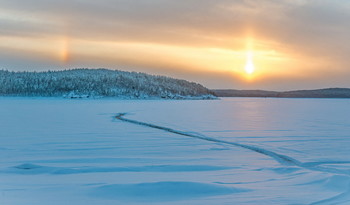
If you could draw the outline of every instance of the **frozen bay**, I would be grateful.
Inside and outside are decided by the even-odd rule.
[[[220,100],[179,100],[121,100],[107,99],[85,100],[72,100],[52,98],[0,98],[0,155],[0,204],[165,204],[350,204],[350,121],[350,99],[288,99],[266,98],[224,98]],[[150,127],[126,122],[113,118],[119,113],[126,113],[125,119],[158,126]],[[157,128],[169,128],[177,132],[170,132]]]

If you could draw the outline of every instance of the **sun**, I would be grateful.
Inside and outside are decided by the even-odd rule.
[[[250,75],[251,74],[253,74],[255,70],[255,67],[253,61],[253,55],[251,51],[249,51],[248,53],[247,51],[247,56],[245,68],[245,72]]]
[[[252,61],[253,60],[248,60],[246,63],[245,68],[245,72],[248,74],[253,74],[255,70],[255,67]]]

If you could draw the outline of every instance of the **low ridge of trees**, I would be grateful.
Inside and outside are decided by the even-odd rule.
[[[71,69],[73,70],[34,72],[16,72],[0,70],[0,96],[31,96],[54,97],[63,96],[71,98],[80,97],[113,97],[136,98],[159,98],[178,99],[192,97],[213,98],[213,92],[199,84],[182,80],[162,76],[158,76],[142,73],[103,69]]]
[[[264,97],[287,98],[350,98],[350,89],[348,88],[324,88],[326,89],[306,90],[287,91],[283,92],[270,91],[258,90],[242,90],[226,89],[222,89],[212,90],[217,96],[222,97]]]

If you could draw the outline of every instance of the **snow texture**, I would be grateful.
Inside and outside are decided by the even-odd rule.
[[[350,114],[349,99],[287,99],[229,98],[211,101],[169,100],[115,100],[111,99],[71,100],[56,98],[40,98],[4,97],[0,100],[0,156],[0,204],[12,205],[33,204],[39,205],[50,204],[88,204],[172,204],[277,204],[350,204],[350,161],[349,157],[350,129],[348,118]]]

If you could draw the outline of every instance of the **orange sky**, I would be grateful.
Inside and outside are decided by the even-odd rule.
[[[0,68],[10,70],[49,70],[86,67],[93,68],[102,67],[116,69],[138,71],[175,77],[198,82],[210,88],[259,89],[282,90],[307,89],[329,87],[350,87],[350,70],[348,66],[350,46],[347,42],[350,31],[350,2],[343,0],[323,0],[317,1],[309,0],[268,0],[264,1],[254,0],[183,0],[178,1],[168,0],[151,0],[135,1],[123,0],[79,1],[29,0],[25,1],[15,0],[1,0],[0,5]],[[245,70],[247,63],[255,69],[250,75]]]

